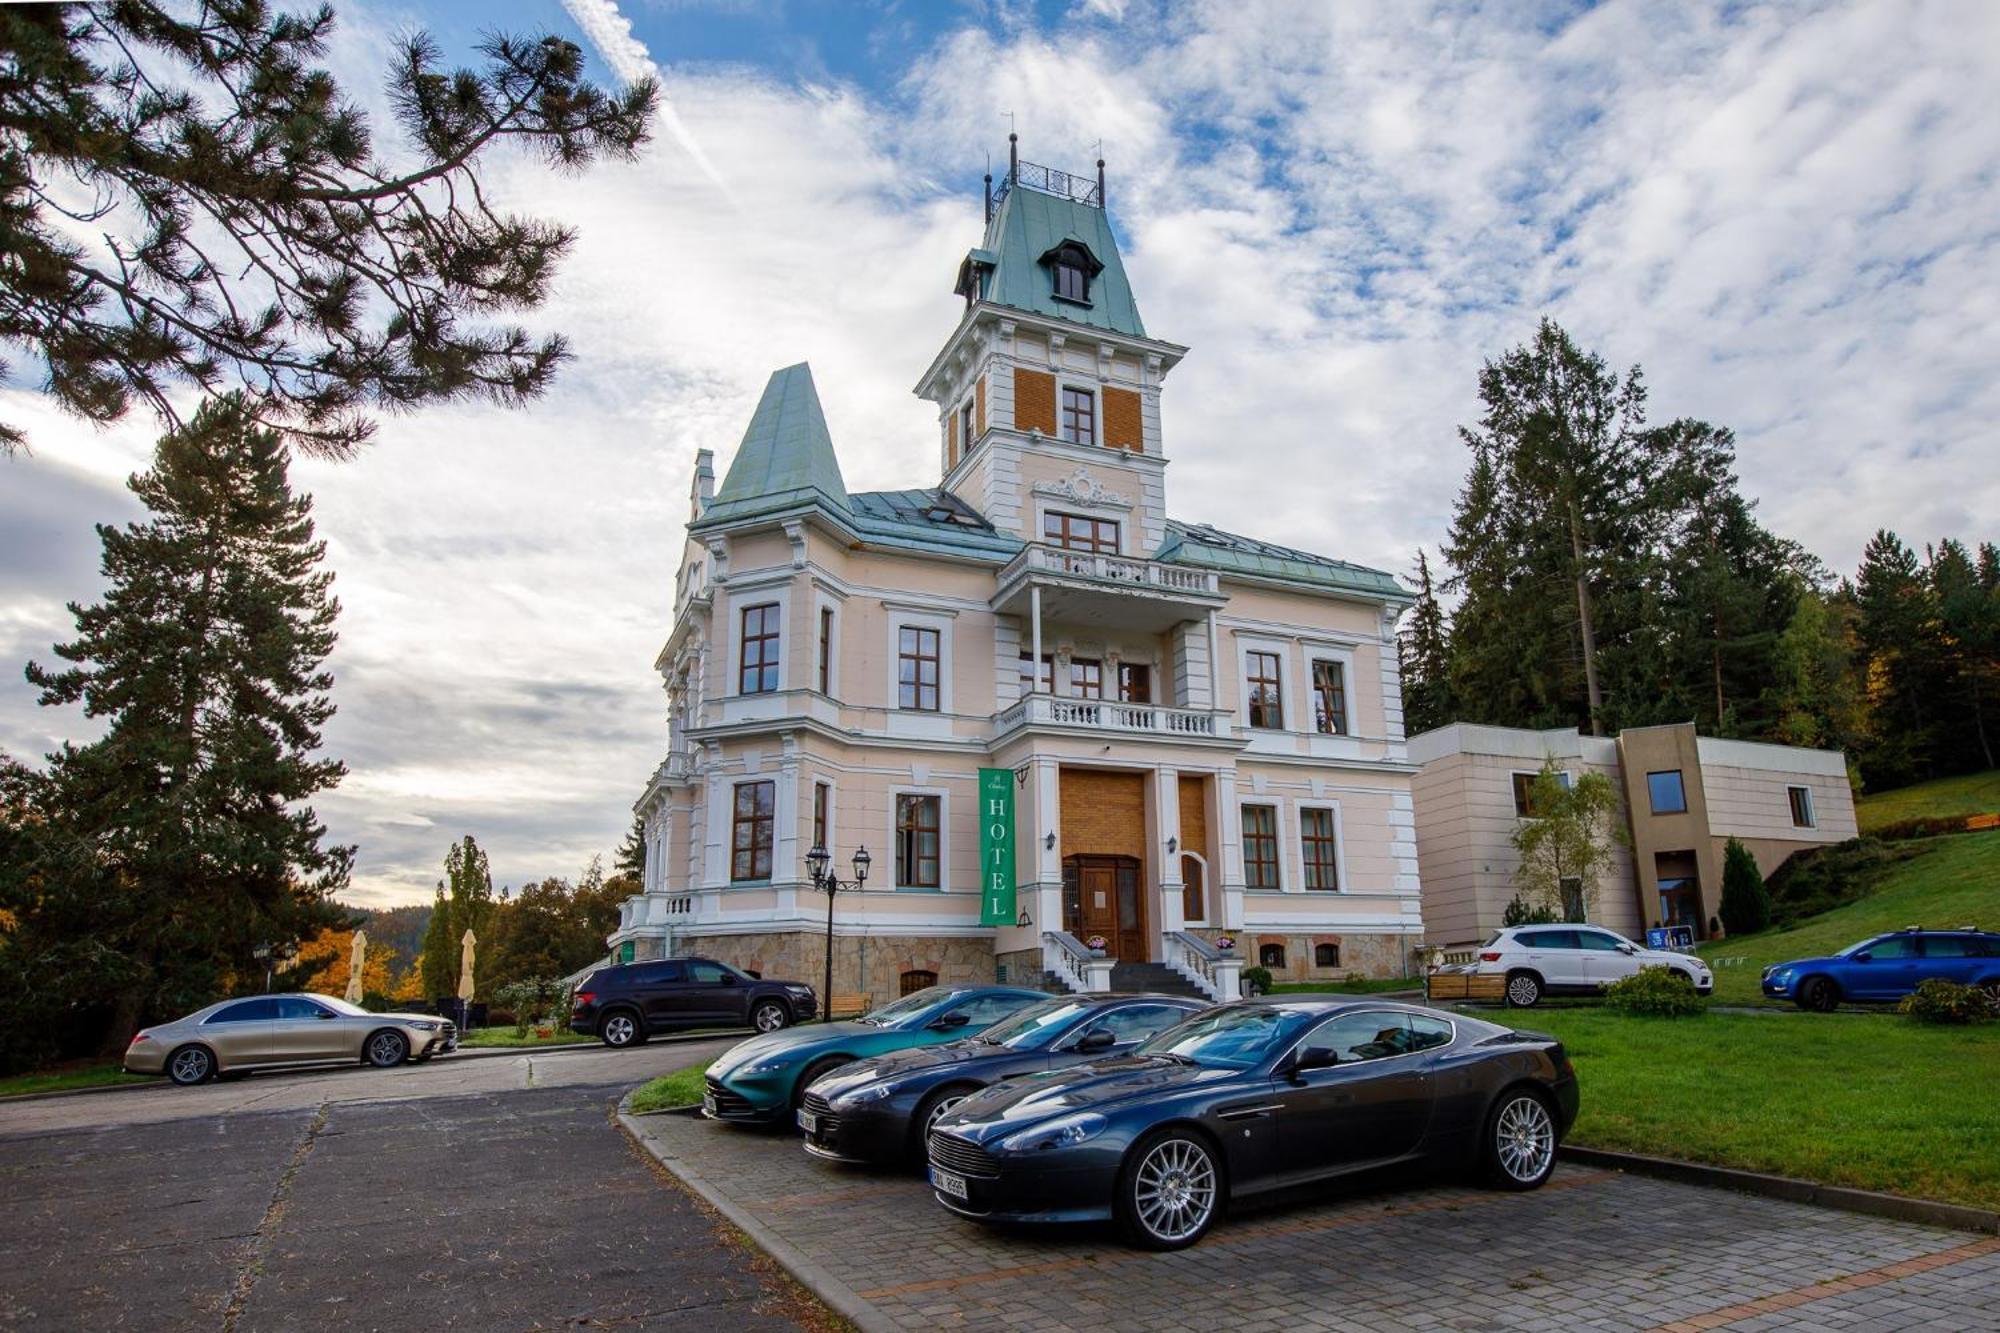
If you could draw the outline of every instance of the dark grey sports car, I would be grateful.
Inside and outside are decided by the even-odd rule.
[[[1148,1041],[1131,1056],[1008,1080],[962,1102],[937,1121],[928,1138],[929,1176],[937,1201],[957,1213],[984,1221],[1067,1222],[1114,1219],[1143,1247],[1172,1250],[1198,1241],[1230,1200],[1389,1165],[1431,1162],[1478,1168],[1502,1189],[1533,1189],[1549,1178],[1559,1141],[1578,1113],[1578,1083],[1560,1042],[1461,1015],[1381,1001],[1300,996],[1234,1003],[1206,1011]]]
[[[1167,995],[1133,994],[1062,995],[1029,1006],[975,1036],[940,1045],[893,1052],[843,1065],[807,1088],[798,1117],[807,1151],[823,1158],[851,1162],[891,1163],[923,1156],[924,1136],[933,1122],[969,1095],[1004,1079],[1128,1053],[1144,1041],[1210,1005],[1208,1001]]]

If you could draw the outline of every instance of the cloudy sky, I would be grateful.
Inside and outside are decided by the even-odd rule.
[[[1738,431],[1743,479],[1770,524],[1847,571],[1877,525],[1916,539],[2000,536],[2000,6],[1984,3],[1479,5],[1125,2],[855,6],[823,0],[568,0],[489,6],[336,2],[343,26],[328,61],[354,95],[377,103],[390,40],[420,26],[469,59],[479,23],[574,36],[609,82],[658,68],[671,108],[644,160],[557,182],[525,160],[493,158],[490,183],[503,202],[576,224],[581,240],[538,324],[567,332],[577,355],[556,390],[528,411],[446,407],[392,420],[358,461],[295,468],[314,495],[345,609],[329,745],[352,775],[319,805],[337,838],[360,845],[352,901],[376,906],[426,897],[450,840],[473,832],[504,883],[570,873],[615,845],[665,740],[664,697],[649,665],[664,636],[694,450],[714,447],[724,467],[770,369],[809,359],[852,489],[933,484],[935,417],[909,390],[956,319],[955,264],[980,233],[979,176],[1016,126],[1025,159],[1088,172],[1102,142],[1113,212],[1148,331],[1192,347],[1164,400],[1174,511],[1399,572],[1440,538],[1465,461],[1453,427],[1475,417],[1475,370],[1550,313],[1615,365],[1644,365],[1655,419],[1696,414]],[[25,758],[92,731],[78,711],[37,708],[19,666],[71,631],[63,604],[98,594],[96,523],[135,517],[123,478],[146,461],[151,422],[100,432],[54,415],[27,379],[0,387],[0,418],[29,426],[34,455],[0,463],[0,748]]]

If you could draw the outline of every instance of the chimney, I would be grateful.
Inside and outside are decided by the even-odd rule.
[[[711,449],[703,448],[697,452],[690,497],[690,522],[698,520],[712,501],[715,489],[714,454]]]

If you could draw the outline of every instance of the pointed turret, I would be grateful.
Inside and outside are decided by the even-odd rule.
[[[699,519],[702,527],[817,502],[843,513],[851,506],[808,364],[801,363],[773,372],[721,486]]]
[[[1085,179],[1032,164],[1019,164],[1020,178],[1003,178],[1003,194],[991,218],[981,247],[969,253],[960,271],[957,294],[1033,314],[1139,338],[1147,337],[1099,191],[1090,189]],[[1057,270],[1066,264],[1080,270],[1076,286],[1065,292]]]

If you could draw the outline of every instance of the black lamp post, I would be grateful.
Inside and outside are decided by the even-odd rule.
[[[831,873],[831,854],[823,844],[815,844],[807,854],[807,866],[814,889],[826,894],[828,900],[825,942],[825,960],[821,1017],[823,1022],[831,1022],[832,994],[832,955],[834,899],[842,890],[859,889],[864,885],[872,858],[864,846],[858,848],[852,859],[853,879],[844,883]]]

